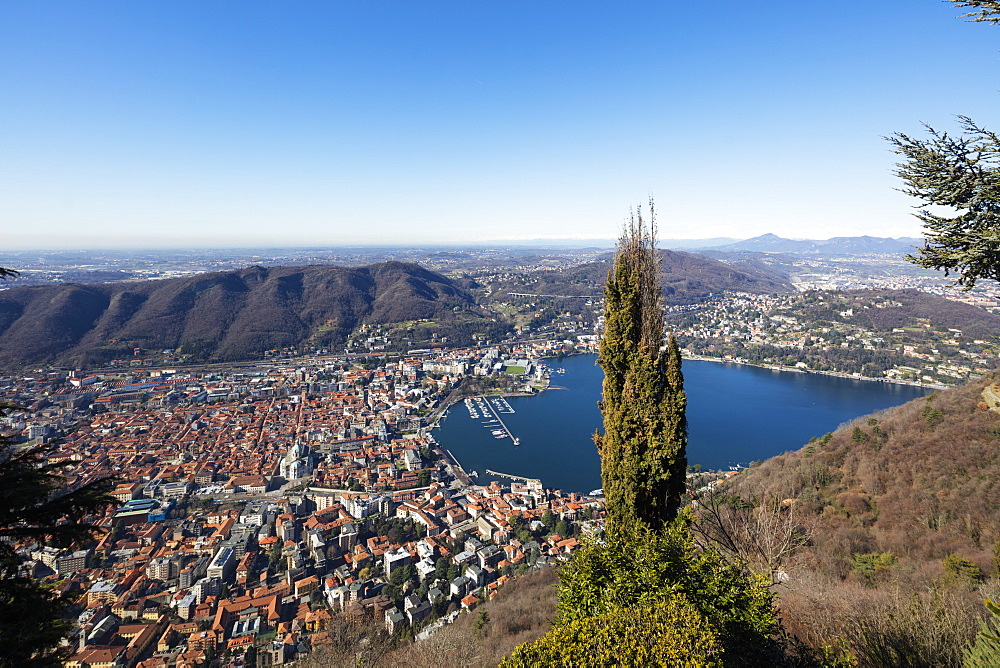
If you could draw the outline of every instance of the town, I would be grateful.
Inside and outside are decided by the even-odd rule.
[[[980,376],[1000,363],[1000,351],[989,320],[997,317],[984,309],[996,306],[994,302],[983,303],[984,297],[966,295],[953,299],[925,296],[913,291],[860,290],[856,291],[811,291],[791,295],[721,294],[699,305],[667,307],[667,321],[689,356],[882,380],[948,386]],[[929,312],[941,318],[949,304],[982,307],[956,312],[953,327],[933,322]],[[934,299],[924,311],[919,310],[921,300]]]
[[[579,339],[459,350],[425,350],[384,357],[313,355],[287,359],[279,350],[269,361],[230,368],[152,368],[142,355],[119,368],[96,372],[48,371],[0,379],[0,402],[19,407],[0,420],[3,433],[23,447],[49,445],[48,461],[66,463],[65,482],[70,489],[115,475],[113,494],[122,505],[94,521],[107,531],[82,549],[66,550],[38,544],[20,546],[26,575],[45,580],[77,601],[67,667],[120,666],[279,665],[304,657],[331,640],[327,630],[338,616],[367,620],[390,636],[425,636],[491,596],[513,575],[564,561],[579,545],[578,536],[599,531],[604,515],[602,498],[544,488],[540,481],[511,477],[479,484],[434,440],[433,425],[452,402],[482,393],[533,393],[546,386],[543,356],[593,350],[593,336],[581,335]],[[368,346],[380,345],[378,331],[366,336]]]

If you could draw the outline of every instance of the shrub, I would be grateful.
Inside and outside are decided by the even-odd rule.
[[[634,527],[616,532],[603,543],[590,542],[561,570],[557,625],[562,626],[584,618],[602,616],[624,607],[650,606],[682,594],[717,632],[726,655],[741,665],[772,665],[779,648],[775,638],[780,629],[768,578],[755,576],[736,564],[729,563],[714,549],[697,547],[690,525],[690,512],[686,511],[660,533]]]
[[[717,634],[705,617],[682,594],[675,594],[656,604],[639,607],[621,607],[599,616],[575,619],[554,629],[534,643],[522,645],[500,665],[504,668],[518,668],[543,665],[571,666],[584,668],[603,666],[683,666],[688,667],[719,666],[722,649]]]
[[[866,586],[875,587],[885,574],[898,563],[898,558],[890,552],[880,553],[854,554],[852,571],[858,574]]]
[[[951,554],[944,558],[942,563],[945,571],[944,583],[948,585],[964,585],[970,587],[975,587],[982,581],[983,577],[982,569],[974,563],[955,554]]]

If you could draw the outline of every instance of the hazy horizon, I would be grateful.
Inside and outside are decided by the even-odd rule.
[[[486,240],[478,242],[366,243],[323,245],[255,245],[251,246],[235,245],[201,245],[195,244],[168,246],[119,246],[95,247],[59,246],[18,248],[7,245],[5,250],[18,253],[27,252],[104,252],[146,251],[159,252],[205,250],[223,251],[297,250],[374,249],[408,249],[431,248],[466,249],[520,248],[529,249],[557,249],[614,248],[618,239],[586,239],[561,238],[555,239],[536,238],[515,240]],[[757,237],[738,238],[727,237],[723,238],[689,238],[659,239],[657,245],[661,248],[708,248],[746,241]],[[827,241],[836,237],[819,238],[797,237],[780,237],[792,241]],[[866,237],[917,240],[921,237],[876,237],[872,235],[852,235],[851,239]]]

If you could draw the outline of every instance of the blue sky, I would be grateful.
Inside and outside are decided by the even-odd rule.
[[[7,248],[170,246],[340,245],[362,243],[440,243],[547,238],[612,238],[631,205],[655,197],[662,238],[748,237],[767,232],[800,239],[848,235],[917,236],[920,229],[892,171],[895,158],[882,137],[895,131],[920,134],[922,122],[952,130],[956,113],[999,127],[1000,28],[958,20],[959,9],[937,0],[710,2],[469,1],[117,2],[14,0],[0,4],[0,225]]]

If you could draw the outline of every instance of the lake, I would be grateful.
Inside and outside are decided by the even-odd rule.
[[[816,374],[776,371],[743,365],[685,359],[683,369],[688,400],[688,464],[700,464],[707,469],[724,469],[800,448],[813,436],[820,436],[857,417],[900,404],[931,392],[928,388],[850,379]],[[604,372],[596,365],[596,355],[578,355],[559,360],[546,360],[547,365],[565,372],[551,375],[551,388],[535,396],[506,398],[514,413],[500,413],[500,417],[521,444],[516,447],[509,438],[496,439],[490,431],[499,425],[485,425],[482,417],[474,419],[463,403],[452,406],[433,436],[458,459],[466,471],[478,470],[480,484],[490,481],[485,469],[539,479],[548,487],[584,493],[601,486],[599,460],[591,436],[603,423],[597,407]]]

